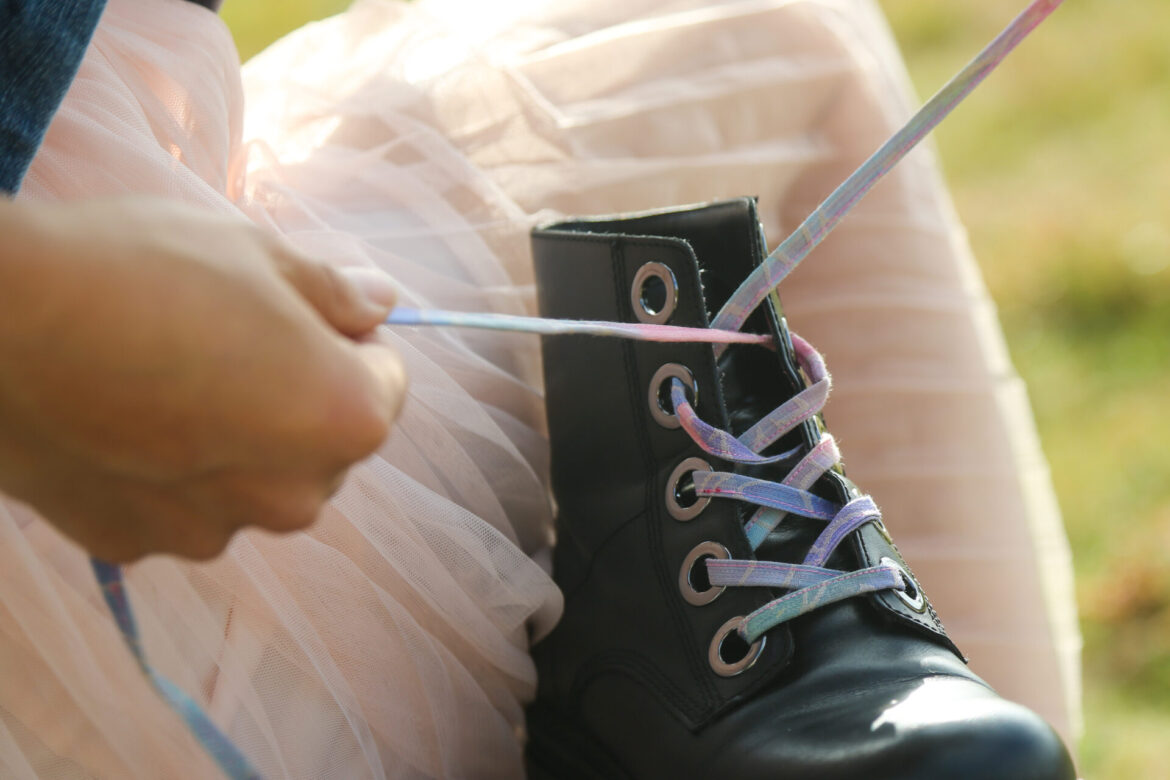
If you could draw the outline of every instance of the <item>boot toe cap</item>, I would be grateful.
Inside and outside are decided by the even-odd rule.
[[[1028,709],[999,698],[994,692],[972,679],[937,676],[816,700],[798,711],[777,701],[768,718],[768,708],[751,707],[754,727],[744,722],[736,729],[744,739],[734,739],[707,770],[721,776],[744,778],[815,777],[824,780],[853,778],[915,780],[1073,780],[1076,776],[1067,750],[1052,728]]]
[[[1048,724],[1028,709],[999,697],[989,689],[966,679],[940,678],[926,680],[899,700],[890,704],[872,724],[876,732],[887,728],[901,749],[894,751],[896,761],[912,771],[899,770],[889,776],[912,778],[948,777],[954,780],[1073,780],[1075,773],[1068,753],[1060,738]]]

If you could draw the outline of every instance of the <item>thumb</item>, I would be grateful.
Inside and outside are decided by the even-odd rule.
[[[395,304],[397,295],[393,282],[389,276],[374,268],[358,267],[340,269],[329,264],[304,256],[285,246],[276,259],[278,269],[282,275],[322,317],[325,321],[342,334],[353,337],[369,332],[384,320]]]
[[[388,426],[399,416],[406,394],[408,380],[401,358],[396,350],[371,338],[363,340],[356,345],[358,358],[371,373],[377,403],[381,405]]]
[[[345,372],[347,392],[343,394],[346,403],[339,413],[333,416],[329,441],[331,446],[347,467],[352,463],[367,456],[385,441],[401,409],[406,394],[407,378],[401,359],[393,348],[368,337],[357,342],[337,338],[337,343],[354,373]]]

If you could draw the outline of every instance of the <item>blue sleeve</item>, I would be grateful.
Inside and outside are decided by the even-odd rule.
[[[105,0],[0,0],[0,192],[12,194],[16,192],[53,116],[76,74],[105,4]]]

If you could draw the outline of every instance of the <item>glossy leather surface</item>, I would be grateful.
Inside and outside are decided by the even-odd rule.
[[[720,626],[782,594],[767,588],[728,588],[707,605],[688,604],[679,591],[679,570],[689,551],[702,542],[717,542],[737,558],[754,557],[741,530],[750,506],[714,499],[695,519],[681,522],[664,507],[668,477],[682,459],[705,456],[682,430],[662,427],[651,417],[648,399],[650,379],[665,362],[685,365],[699,385],[696,408],[702,419],[738,433],[804,386],[790,352],[733,346],[717,361],[710,345],[644,343],[602,338],[550,337],[543,344],[554,492],[559,509],[553,573],[566,595],[566,614],[554,632],[533,649],[540,675],[538,697],[529,714],[531,771],[534,777],[677,778],[739,777],[1073,778],[1067,754],[1052,730],[1029,711],[1001,700],[967,669],[930,607],[914,610],[890,592],[829,606],[771,630],[756,663],[737,677],[719,677],[708,664],[709,644]],[[533,233],[541,316],[636,321],[629,290],[637,270],[650,261],[666,264],[678,282],[678,303],[670,324],[707,326],[710,316],[763,255],[753,200],[741,199],[695,209],[608,220],[568,222]],[[852,569],[889,557],[902,562],[883,528],[867,525],[839,548],[829,565]],[[790,561],[802,558],[822,524],[789,516],[758,551],[758,557]],[[778,303],[769,302],[748,321],[747,328],[789,341]],[[828,499],[843,501],[856,490],[842,474],[830,473],[814,489]],[[775,445],[782,449],[815,441],[815,421]],[[756,469],[757,476],[780,480],[792,462]]]

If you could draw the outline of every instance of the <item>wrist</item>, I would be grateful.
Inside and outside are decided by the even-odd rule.
[[[39,373],[51,358],[62,318],[70,315],[74,276],[63,262],[70,254],[63,236],[69,218],[65,208],[57,205],[29,204],[5,200],[0,202],[0,297],[0,427],[3,438],[13,439],[28,422],[26,412],[31,397],[37,395],[28,378]]]
[[[69,258],[76,249],[70,248],[71,218],[67,207],[54,204],[39,204],[5,200],[0,202],[0,302],[0,383],[26,361],[43,354],[55,331],[53,323],[68,315],[76,275],[67,267]]]
[[[16,356],[9,354],[17,337],[35,327],[36,323],[29,320],[35,311],[46,302],[49,292],[46,284],[53,276],[52,244],[54,228],[51,213],[56,207],[26,204],[7,200],[0,200],[0,266],[0,375]]]
[[[40,278],[45,272],[39,261],[46,251],[45,242],[49,227],[44,215],[54,207],[16,202],[5,198],[0,200],[0,286],[0,490],[24,499],[22,474],[28,466],[26,416],[22,399],[27,394],[21,386],[20,375],[29,358],[29,346],[37,330],[37,324],[32,318],[40,297],[44,295]]]

